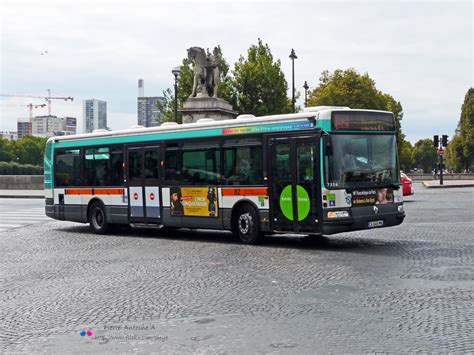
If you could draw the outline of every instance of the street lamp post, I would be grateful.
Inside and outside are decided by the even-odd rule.
[[[305,91],[305,97],[304,106],[307,107],[307,94],[309,87],[307,83],[307,81],[305,81],[303,87]]]
[[[295,111],[295,84],[294,65],[294,60],[297,59],[294,49],[292,49],[289,57],[292,61],[292,106],[293,114]]]
[[[172,74],[173,74],[175,78],[174,89],[174,119],[176,123],[177,121],[177,107],[178,103],[177,98],[178,89],[177,80],[180,73],[180,67],[174,67],[172,70]]]

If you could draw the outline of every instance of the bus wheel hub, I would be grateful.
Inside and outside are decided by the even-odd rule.
[[[250,222],[250,217],[248,213],[240,215],[239,220],[239,227],[240,231],[242,234],[246,234],[249,232]]]

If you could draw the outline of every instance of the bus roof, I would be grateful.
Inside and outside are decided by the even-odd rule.
[[[64,136],[55,136],[48,139],[48,142],[55,142],[77,140],[124,136],[140,134],[140,135],[167,132],[175,132],[193,130],[197,130],[205,128],[221,128],[259,124],[266,123],[275,123],[289,121],[302,120],[310,118],[314,118],[318,120],[329,120],[331,111],[339,111],[344,110],[357,111],[378,112],[391,113],[387,111],[356,109],[352,109],[345,107],[318,106],[305,108],[303,112],[291,114],[282,114],[256,117],[252,115],[241,115],[242,117],[234,119],[222,120],[216,121],[212,119],[207,119],[199,120],[195,123],[177,124],[171,124],[165,123],[160,126],[152,127],[139,127],[113,131],[99,131],[88,133]]]

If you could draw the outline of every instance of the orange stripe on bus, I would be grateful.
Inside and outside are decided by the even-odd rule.
[[[65,194],[68,195],[122,195],[123,193],[123,189],[121,188],[69,188],[65,190]]]
[[[222,195],[225,196],[267,196],[268,194],[268,188],[264,187],[266,188],[222,188]]]
[[[123,189],[119,188],[109,188],[111,189],[103,188],[95,188],[94,190],[94,194],[97,195],[122,195],[123,193]]]
[[[65,194],[68,195],[84,195],[89,194],[87,195],[92,195],[92,189],[90,188],[85,189],[83,188],[69,188],[65,190]]]

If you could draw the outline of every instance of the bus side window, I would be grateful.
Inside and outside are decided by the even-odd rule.
[[[159,171],[160,155],[159,151],[155,150],[147,150],[144,154],[144,177],[148,183],[152,183],[158,186],[159,180]]]
[[[179,185],[180,179],[180,173],[179,154],[179,150],[167,150],[165,154],[165,165],[164,163],[165,171],[165,185]]]
[[[137,184],[141,184],[142,178],[141,169],[142,171],[142,158],[141,160],[142,155],[140,150],[129,150],[128,155],[128,175],[129,183],[136,185]]]
[[[123,173],[123,151],[122,146],[111,147],[110,163],[111,183],[112,186],[123,186],[123,182],[124,178]]]
[[[81,185],[80,172],[80,149],[72,150],[59,151],[56,156],[55,166],[54,170],[55,184],[56,187],[79,186]]]
[[[183,162],[182,184],[199,185],[215,185],[219,183],[221,179],[220,172],[220,150],[216,148],[207,148],[205,149],[184,151],[182,152]]]
[[[87,181],[86,185],[93,186],[110,186],[110,169],[109,165],[110,155],[108,147],[101,147],[99,148],[94,148],[86,149],[85,154],[85,176]]]
[[[237,147],[232,147],[224,148],[224,167],[223,171],[226,179],[226,184],[231,185],[259,185],[263,183],[263,175],[262,152],[261,146],[239,146]]]

